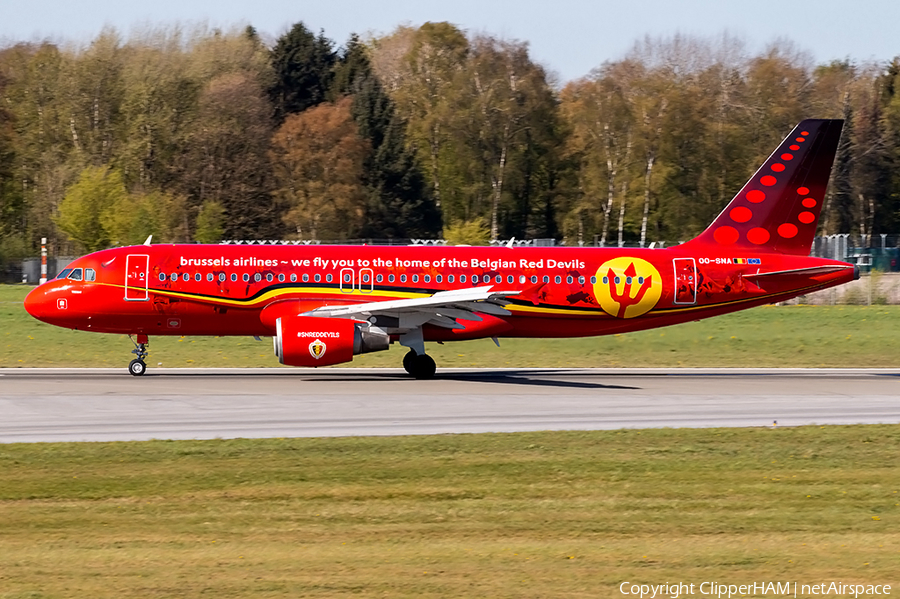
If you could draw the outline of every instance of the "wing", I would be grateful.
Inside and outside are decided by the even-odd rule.
[[[493,285],[473,288],[443,291],[424,298],[378,301],[358,304],[321,307],[304,313],[305,316],[349,318],[370,323],[394,334],[401,334],[428,324],[450,329],[464,329],[465,326],[458,321],[474,321],[478,322],[483,320],[479,313],[494,316],[507,316],[511,313],[503,307],[509,303],[504,297],[520,294],[520,291],[492,291]]]

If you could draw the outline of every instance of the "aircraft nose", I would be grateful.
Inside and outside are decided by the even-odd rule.
[[[41,288],[44,286],[39,286],[31,291],[26,297],[24,301],[24,306],[27,312],[33,317],[37,319],[42,320],[46,313],[46,302],[47,302],[45,290]]]

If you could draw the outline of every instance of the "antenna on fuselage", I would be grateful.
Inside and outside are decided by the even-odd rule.
[[[151,245],[152,235],[151,233],[146,240],[143,245],[148,246],[150,246]]]
[[[507,244],[507,248],[511,249],[514,247],[515,237],[511,237]]]

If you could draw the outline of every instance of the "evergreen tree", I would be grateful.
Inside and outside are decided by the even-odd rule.
[[[271,52],[271,61],[274,72],[274,82],[269,89],[269,94],[275,109],[278,122],[283,122],[287,115],[300,112],[328,100],[334,76],[333,70],[338,56],[333,49],[333,43],[321,33],[317,37],[304,26],[302,22],[298,22],[278,40]]]
[[[349,93],[353,95],[352,112],[361,136],[370,142],[372,150],[364,165],[364,182],[368,191],[365,224],[361,232],[362,237],[390,238],[434,237],[441,234],[441,216],[429,192],[413,151],[408,148],[405,139],[406,125],[397,114],[394,106],[372,69],[363,45],[354,35],[349,42],[336,71],[334,94],[339,95]]]

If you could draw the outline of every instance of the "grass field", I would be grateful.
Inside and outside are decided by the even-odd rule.
[[[900,585],[900,425],[774,429],[685,429],[430,436],[421,437],[3,445],[0,455],[0,598],[111,597],[392,597],[589,598],[618,596],[619,583],[797,581],[804,584],[834,581]]]
[[[441,367],[633,367],[652,366],[767,367],[900,367],[900,306],[771,306],[661,329],[597,338],[552,340],[504,339],[499,349],[489,340],[427,345],[430,353]],[[126,336],[64,330],[36,321],[25,312],[21,303],[30,286],[0,286],[0,367],[67,366],[124,367],[133,356],[129,353],[133,347]],[[278,366],[269,339],[189,337],[151,337],[149,366],[176,366],[243,367]],[[406,350],[395,344],[390,351],[359,356],[348,366],[373,367],[398,367]]]

